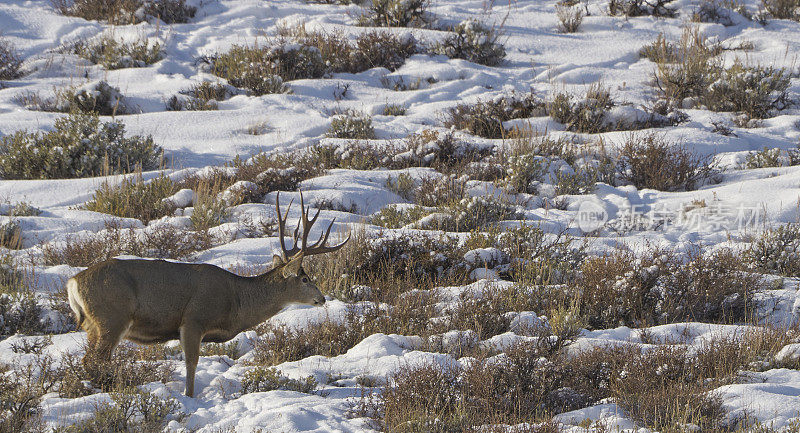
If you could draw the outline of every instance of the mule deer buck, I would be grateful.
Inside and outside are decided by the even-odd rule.
[[[302,269],[303,257],[335,251],[343,247],[350,237],[336,246],[326,246],[333,222],[314,244],[308,245],[307,239],[311,228],[319,216],[319,211],[310,219],[301,195],[301,217],[294,231],[292,248],[287,250],[283,236],[291,203],[284,218],[281,214],[278,195],[276,201],[281,253],[273,257],[272,270],[253,277],[242,277],[210,264],[194,264],[148,259],[111,259],[90,267],[67,281],[68,300],[80,327],[87,331],[88,348],[83,360],[84,365],[110,360],[112,352],[123,338],[142,344],[155,344],[179,338],[185,355],[186,373],[185,394],[191,398],[194,394],[194,379],[201,342],[224,342],[270,318],[291,303],[323,305],[326,299]],[[302,235],[297,239],[301,222],[303,226]]]

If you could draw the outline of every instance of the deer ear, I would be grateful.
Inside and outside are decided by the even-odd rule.
[[[303,257],[302,255],[297,255],[299,256],[293,258],[287,263],[283,266],[282,273],[285,278],[294,277],[298,275],[300,271]]]
[[[281,256],[277,254],[276,253],[273,257],[272,265],[272,269],[276,269],[284,264],[283,260]]]

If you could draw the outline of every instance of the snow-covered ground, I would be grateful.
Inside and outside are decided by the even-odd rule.
[[[361,6],[307,3],[301,0],[189,0],[200,9],[188,24],[158,25],[147,23],[115,27],[57,14],[47,0],[4,0],[0,5],[0,35],[19,49],[31,74],[0,85],[0,138],[19,130],[49,130],[60,114],[23,109],[14,98],[26,90],[51,95],[56,86],[104,80],[120,89],[138,113],[117,117],[131,134],[151,135],[165,150],[174,177],[260,152],[303,149],[324,139],[334,109],[356,109],[372,115],[376,134],[380,140],[398,140],[424,129],[442,129],[442,112],[457,104],[530,91],[543,95],[563,90],[580,93],[594,83],[605,83],[618,101],[644,107],[653,101],[653,63],[637,53],[661,33],[676,41],[700,0],[677,0],[678,18],[608,16],[606,0],[588,0],[589,14],[576,34],[559,33],[553,0],[482,1],[432,0],[429,9],[440,29],[474,17],[501,27],[507,58],[501,66],[489,67],[443,56],[413,55],[395,73],[382,68],[290,82],[292,93],[255,97],[241,94],[219,103],[218,111],[166,111],[165,101],[197,81],[219,79],[198,67],[197,57],[225,51],[234,44],[250,44],[276,33],[276,28],[304,21],[307,28],[356,34],[365,30],[355,25]],[[714,158],[722,169],[713,182],[694,191],[669,192],[599,184],[593,194],[570,197],[565,210],[553,209],[535,198],[525,202],[524,219],[550,232],[584,236],[579,219],[588,211],[600,211],[613,227],[623,227],[631,216],[666,214],[667,222],[648,229],[604,229],[587,236],[589,252],[598,254],[623,244],[633,249],[661,247],[682,251],[699,244],[711,249],[741,246],[764,227],[800,221],[800,166],[743,169],[747,153],[764,148],[796,149],[800,138],[800,108],[792,107],[750,129],[736,127],[730,114],[687,108],[688,121],[658,132],[696,153]],[[251,331],[238,335],[240,359],[221,356],[200,357],[194,399],[183,396],[184,365],[177,360],[174,381],[146,385],[152,394],[177,399],[184,417],[167,425],[170,430],[191,431],[338,432],[373,431],[365,418],[352,417],[350,404],[360,391],[356,377],[386,378],[405,364],[460,362],[446,354],[423,351],[419,336],[373,334],[339,357],[314,356],[276,366],[291,378],[314,376],[321,385],[315,395],[282,390],[238,395],[256,333]],[[22,228],[24,249],[13,252],[19,260],[39,254],[39,244],[103,229],[107,215],[78,209],[103,182],[117,181],[119,177],[81,179],[0,181],[0,198],[9,203],[26,202],[43,210],[40,216],[15,217]],[[402,171],[417,179],[431,174],[429,168],[366,171],[337,169],[300,184],[309,203],[327,200],[357,212],[322,210],[320,227],[336,218],[334,232],[365,225],[368,233],[382,233],[366,219],[388,205],[408,203],[386,185]],[[800,51],[800,22],[770,19],[766,26],[735,15],[734,24],[696,23],[702,33],[728,47],[751,41],[753,50],[724,52],[724,60],[789,68],[793,73],[788,93],[800,101],[797,56]],[[800,371],[773,368],[716,390],[731,417],[746,414],[778,430],[800,421]],[[82,38],[90,38],[106,32],[122,38],[157,37],[163,42],[166,58],[148,67],[107,70],[58,49]],[[569,350],[611,344],[644,344],[642,333],[693,346],[711,338],[741,333],[752,326],[678,323],[641,330],[626,328],[584,331]],[[260,268],[271,262],[278,245],[276,237],[242,238],[233,236],[192,259],[234,269]],[[800,282],[788,277],[758,296],[766,301],[762,316],[771,324],[796,329],[800,320]],[[603,421],[607,427],[633,432],[640,428],[612,401],[556,416],[566,431],[585,431],[586,419]],[[54,425],[84,418],[109,397],[105,392],[68,400],[53,393],[42,398],[42,419]],[[347,304],[333,298],[323,307],[291,307],[270,321],[300,328],[315,320],[343,315]],[[54,292],[79,268],[35,265],[37,292]],[[231,220],[272,217],[276,195],[270,192],[261,203],[239,205],[231,211]],[[57,357],[64,352],[83,350],[84,332],[55,334],[45,352]],[[0,341],[0,363],[20,365],[34,355],[15,353],[10,347],[26,336],[12,336]],[[433,82],[413,91],[392,91],[381,84],[383,76]],[[432,42],[446,37],[442,30],[394,28],[390,31]],[[548,117],[518,120],[556,135],[566,133],[562,125]],[[627,131],[601,134],[609,149],[622,144]],[[405,116],[381,115],[387,103],[408,107]],[[458,138],[478,144],[503,144],[457,131]],[[469,195],[491,194],[486,184],[473,184]],[[713,131],[717,122],[730,126],[732,136]],[[335,88],[348,85],[347,97],[337,101]],[[259,136],[246,133],[253,125],[263,125]],[[755,13],[760,2],[749,0],[742,2]],[[503,346],[502,335],[484,343]],[[479,280],[474,287],[495,283]],[[286,191],[282,201],[297,195]],[[328,377],[341,378],[328,386]],[[475,277],[493,277],[491,271]]]

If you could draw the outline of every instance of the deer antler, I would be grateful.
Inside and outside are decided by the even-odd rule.
[[[293,234],[293,245],[291,249],[287,249],[284,240],[284,233],[289,211],[294,200],[291,200],[285,216],[281,215],[279,200],[279,192],[276,196],[276,209],[278,220],[278,226],[281,250],[281,258],[284,263],[288,263],[292,259],[299,256],[303,257],[318,254],[336,251],[344,246],[349,240],[351,236],[350,233],[344,241],[337,245],[333,246],[325,246],[333,225],[335,217],[331,222],[327,229],[320,237],[317,241],[308,246],[308,236],[313,225],[318,219],[321,209],[318,209],[313,218],[309,219],[310,210],[305,209],[303,195],[301,190],[300,194],[301,210],[301,218],[298,222]],[[299,233],[301,222],[303,227],[302,235]],[[298,240],[301,246],[298,249]]]

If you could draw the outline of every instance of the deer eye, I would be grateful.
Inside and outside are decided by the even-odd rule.
[[[307,277],[302,277],[301,281],[304,283],[308,283],[308,281],[309,281]]]

